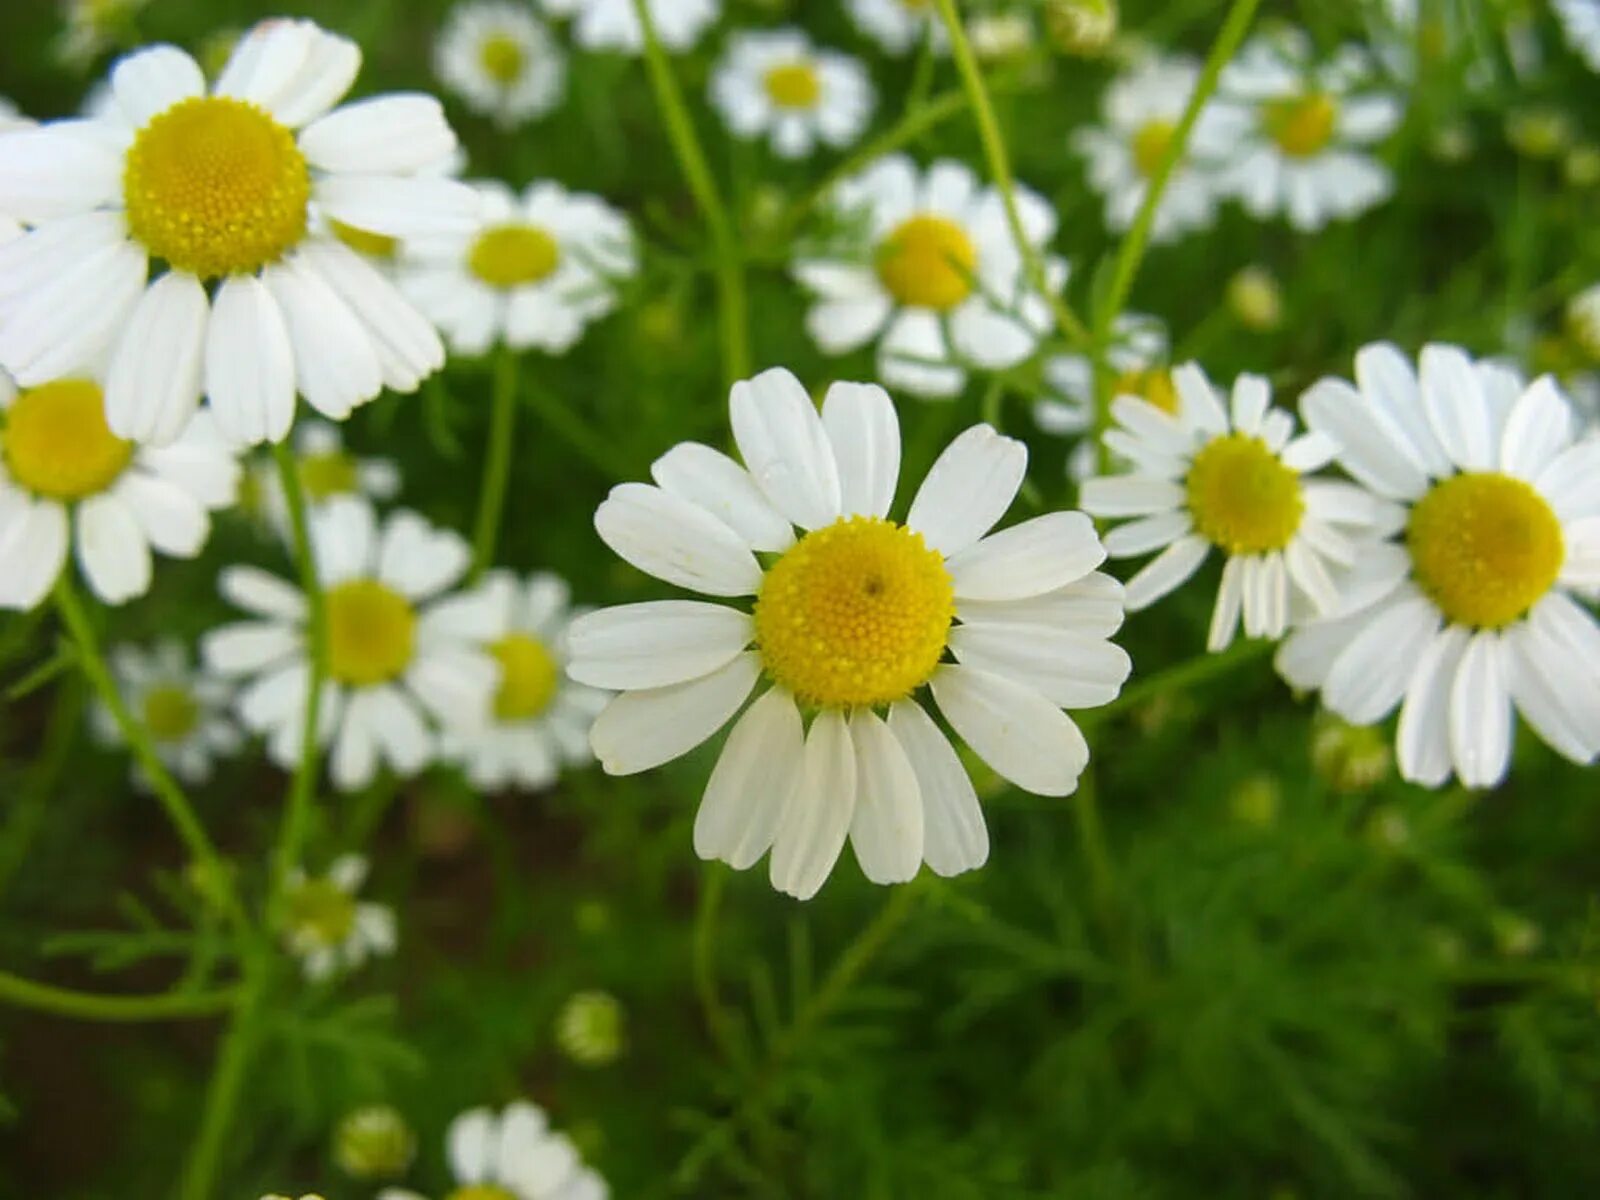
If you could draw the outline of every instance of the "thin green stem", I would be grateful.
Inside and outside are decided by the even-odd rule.
[[[666,53],[661,45],[647,0],[633,0],[644,37],[646,66],[676,156],[689,188],[709,229],[716,255],[724,376],[729,385],[749,375],[750,367],[744,272],[737,233],[715,182]]]
[[[247,965],[248,979],[241,989],[207,1092],[199,1129],[187,1159],[178,1191],[178,1200],[213,1200],[214,1182],[246,1074],[257,1045],[257,1025],[265,990],[262,969],[258,962]]]
[[[486,462],[475,529],[471,580],[476,581],[494,560],[508,483],[514,436],[518,361],[514,351],[502,344],[497,353],[494,363],[490,430],[485,456]]]
[[[1043,259],[1027,234],[1016,199],[1015,184],[1008,153],[979,64],[968,40],[954,0],[935,0],[950,37],[952,54],[977,126],[991,174],[1000,193],[1008,224],[1021,257],[1030,286],[1049,304],[1062,335],[1075,345],[1085,347],[1091,344],[1090,332],[1049,282]]]
[[[84,992],[29,980],[0,970],[0,1000],[25,1008],[75,1019],[112,1022],[134,1022],[180,1018],[196,1018],[214,1016],[229,1010],[238,999],[238,989],[231,988],[200,992],[174,992],[151,995],[106,995]]]
[[[1114,700],[1100,708],[1073,714],[1080,724],[1096,724],[1108,717],[1127,711],[1158,697],[1188,689],[1229,672],[1239,666],[1266,656],[1274,649],[1274,644],[1265,640],[1240,641],[1222,652],[1200,656],[1146,677],[1139,683],[1126,689]]]

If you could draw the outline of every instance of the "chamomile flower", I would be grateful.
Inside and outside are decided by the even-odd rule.
[[[1219,651],[1232,642],[1241,620],[1247,637],[1280,638],[1297,613],[1330,611],[1339,601],[1333,573],[1355,562],[1358,540],[1379,517],[1378,504],[1365,492],[1347,484],[1301,478],[1331,460],[1337,444],[1316,432],[1294,437],[1294,420],[1288,412],[1270,407],[1270,386],[1259,376],[1243,375],[1235,382],[1227,411],[1199,366],[1187,363],[1171,373],[1180,404],[1173,414],[1133,395],[1116,398],[1112,411],[1119,428],[1106,432],[1106,444],[1133,466],[1127,473],[1088,480],[1083,487],[1083,509],[1099,517],[1135,518],[1106,534],[1106,549],[1115,558],[1162,552],[1127,583],[1126,600],[1130,612],[1146,608],[1190,579],[1214,550],[1226,559],[1208,636],[1208,650]]]
[[[1151,181],[1171,143],[1200,74],[1198,65],[1185,57],[1147,59],[1113,81],[1102,102],[1103,125],[1082,127],[1072,137],[1072,146],[1087,159],[1090,183],[1105,197],[1105,221],[1113,231],[1128,230],[1143,203]],[[1156,210],[1150,238],[1156,243],[1176,241],[1189,232],[1208,228],[1216,219],[1217,191],[1213,168],[1228,150],[1232,124],[1209,105],[1200,115],[1185,146],[1185,156],[1175,164]]]
[[[776,154],[787,159],[810,156],[819,142],[835,148],[847,147],[857,139],[870,118],[875,96],[869,76],[860,61],[832,50],[814,49],[806,33],[794,28],[768,31],[741,31],[733,34],[712,78],[711,98],[734,134],[747,139],[765,136]]]
[[[473,214],[477,197],[455,181],[424,173],[456,144],[438,101],[416,93],[381,96],[334,108],[353,82],[361,59],[355,44],[305,21],[271,20],[245,35],[211,90],[192,57],[171,45],[152,46],[120,60],[110,76],[115,102],[102,116],[0,135],[0,210],[36,227],[0,250],[0,362],[26,387],[77,370],[109,348],[105,401],[109,427],[119,437],[159,445],[176,440],[204,395],[224,436],[240,444],[282,440],[293,418],[296,392],[329,418],[342,419],[385,387],[408,392],[444,361],[439,336],[380,273],[330,233],[323,218],[387,237],[435,234],[464,227]],[[167,268],[149,281],[155,260]]]
[[[1307,392],[1300,405],[1308,423],[1340,445],[1338,463],[1358,482],[1403,510],[1384,542],[1365,548],[1343,583],[1335,612],[1296,631],[1278,651],[1278,671],[1297,688],[1319,689],[1324,705],[1351,723],[1370,724],[1401,707],[1395,749],[1403,777],[1433,787],[1455,775],[1467,787],[1494,787],[1508,772],[1516,711],[1557,752],[1578,763],[1591,763],[1600,749],[1600,626],[1572,594],[1600,583],[1600,440],[1577,441],[1569,402],[1548,376],[1523,387],[1516,374],[1443,344],[1424,347],[1416,368],[1392,345],[1366,346],[1355,359],[1356,384],[1325,378]]]
[[[390,514],[380,529],[369,502],[341,495],[311,514],[310,531],[326,608],[328,677],[322,698],[320,738],[332,745],[331,776],[340,790],[358,790],[372,781],[382,760],[399,776],[411,776],[434,759],[438,745],[427,715],[445,727],[478,726],[487,720],[498,673],[494,661],[477,647],[492,634],[492,623],[474,595],[444,595],[466,572],[470,555],[463,539],[404,510]],[[202,644],[210,669],[228,677],[252,680],[237,696],[236,711],[245,726],[266,736],[269,756],[287,770],[298,761],[309,673],[306,600],[298,588],[262,570],[242,565],[225,570],[218,581],[224,597],[250,613],[250,619],[211,631]]]
[[[1364,89],[1369,74],[1368,57],[1359,47],[1346,46],[1325,63],[1315,61],[1310,41],[1301,30],[1287,30],[1280,36],[1254,38],[1224,71],[1215,107],[1216,136],[1233,147],[1230,160],[1219,176],[1218,187],[1239,199],[1250,215],[1263,220],[1282,213],[1296,229],[1315,231],[1331,220],[1353,217],[1385,201],[1393,191],[1393,174],[1366,149],[1389,136],[1401,120],[1402,104],[1392,93]]]
[[[356,969],[372,957],[391,955],[396,945],[396,924],[393,910],[385,905],[356,899],[369,869],[365,857],[349,853],[335,860],[323,876],[309,876],[296,869],[285,884],[282,936],[289,951],[300,960],[303,973],[309,981],[323,981],[338,972]]]
[[[482,354],[500,341],[514,349],[536,348],[559,355],[575,344],[588,324],[609,313],[617,303],[617,285],[638,270],[634,234],[626,217],[597,196],[571,192],[554,182],[536,182],[519,198],[501,183],[475,183],[482,200],[478,221],[462,234],[408,243],[400,280],[408,295],[443,330],[454,351],[467,355]]]
[[[346,1174],[359,1179],[393,1178],[404,1174],[415,1158],[416,1137],[402,1113],[391,1104],[373,1104],[352,1110],[340,1119],[333,1136],[333,1157]]]
[[[943,26],[935,0],[847,0],[846,9],[856,26],[891,55],[902,56],[909,54],[930,41],[935,54],[945,55],[949,52],[948,30]]]
[[[549,32],[527,4],[500,0],[467,0],[452,9],[434,47],[434,69],[439,78],[475,111],[490,116],[503,127],[514,126],[550,111],[562,98],[566,79],[566,59]]]
[[[447,1158],[457,1186],[447,1200],[608,1200],[609,1190],[603,1179],[583,1162],[569,1137],[550,1128],[546,1114],[534,1104],[519,1100],[497,1114],[486,1108],[469,1110],[454,1119],[447,1132]],[[426,1200],[416,1192],[389,1188],[379,1194],[378,1200]]]
[[[1600,4],[1593,0],[1551,0],[1551,4],[1568,44],[1593,71],[1600,72]]]
[[[804,252],[794,267],[796,278],[817,297],[805,320],[810,334],[827,354],[846,354],[878,336],[878,374],[885,384],[927,397],[953,397],[966,384],[968,363],[987,370],[1011,367],[1031,354],[1051,324],[1048,303],[1030,286],[998,192],[982,185],[966,164],[943,159],[922,173],[905,156],[891,156],[839,185],[832,200],[844,221],[857,221],[868,244]],[[1027,240],[1041,254],[1056,230],[1056,215],[1045,201],[1026,187],[1016,188],[1016,198]],[[1045,257],[1048,286],[1058,288],[1065,283],[1068,265],[1057,257]]]
[[[109,663],[121,697],[133,717],[151,737],[158,757],[184,783],[201,784],[211,777],[214,759],[234,753],[242,743],[242,736],[227,711],[232,692],[227,683],[195,668],[186,647],[174,639],[165,639],[146,649],[127,644],[114,650]],[[100,706],[95,709],[94,727],[101,740],[112,745],[121,744],[121,732],[108,708]],[[136,766],[132,778],[142,787],[149,787],[149,779]]]
[[[588,742],[589,728],[608,697],[603,693],[565,679],[567,625],[571,620],[569,586],[549,573],[534,573],[523,582],[507,571],[490,572],[480,588],[487,621],[485,647],[499,667],[499,675],[490,720],[481,727],[445,736],[444,756],[463,764],[472,783],[484,791],[513,785],[532,790],[554,784],[563,768],[592,763]]]
[[[1121,585],[1094,570],[1106,553],[1082,513],[1052,512],[991,535],[1022,483],[1027,447],[980,424],[960,435],[932,466],[902,523],[888,517],[900,469],[899,421],[887,393],[877,386],[840,383],[829,389],[821,413],[793,374],[774,368],[732,389],[732,427],[745,467],[697,442],[680,444],[652,466],[657,486],[632,483],[616,486],[595,515],[600,537],[633,566],[670,583],[720,598],[754,597],[753,610],[680,599],[624,605],[579,617],[569,633],[573,679],[622,692],[596,720],[590,741],[608,774],[641,772],[681,756],[733,721],[693,827],[696,852],[744,870],[770,850],[772,885],[803,900],[817,892],[849,838],[865,876],[878,884],[909,881],[924,863],[948,876],[981,866],[989,841],[973,784],[952,745],[922,704],[927,691],[960,737],[1001,776],[1036,795],[1070,794],[1088,758],[1087,744],[1064,708],[1095,707],[1116,697],[1131,663],[1108,639],[1122,623]]]
[[[544,0],[544,10],[551,15],[572,17],[573,39],[585,49],[639,55],[644,48],[644,34],[632,0]],[[680,52],[692,48],[719,14],[722,0],[648,0],[648,7],[657,38],[667,51]]]
[[[1178,397],[1167,361],[1169,342],[1164,324],[1156,317],[1126,312],[1118,317],[1113,328],[1113,339],[1106,351],[1107,366],[1115,373],[1111,396],[1130,395],[1140,397],[1168,414],[1177,414]],[[1057,355],[1045,363],[1045,379],[1050,391],[1035,402],[1034,421],[1047,433],[1064,436],[1081,436],[1092,428],[1095,415],[1096,388],[1093,364],[1088,355]],[[1080,481],[1095,473],[1096,446],[1088,439],[1080,441],[1069,461],[1069,472]]]
[[[196,557],[210,534],[210,513],[233,503],[241,472],[233,452],[216,433],[209,414],[195,414],[177,442],[164,448],[141,447],[116,436],[107,426],[101,387],[93,378],[62,377],[12,393],[0,371],[0,564],[0,607],[30,609],[40,602],[59,578],[71,549],[90,588],[107,604],[122,604],[149,591],[152,574],[152,550],[179,559]]]
[[[379,502],[393,501],[400,489],[400,471],[393,459],[377,457],[359,457],[346,448],[338,424],[309,420],[298,423],[294,432],[295,460],[301,486],[309,505],[320,506],[339,496],[360,496]],[[287,538],[290,533],[290,516],[276,464],[269,460],[256,466],[255,483],[260,511],[274,531]]]

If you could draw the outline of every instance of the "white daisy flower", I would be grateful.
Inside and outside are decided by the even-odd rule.
[[[408,295],[443,330],[455,353],[481,355],[500,340],[514,349],[536,348],[556,355],[574,346],[588,324],[609,313],[617,303],[617,285],[637,272],[637,253],[633,231],[626,217],[597,196],[569,191],[549,181],[532,184],[520,198],[502,183],[476,182],[482,201],[477,222],[462,234],[407,243],[400,279]]]
[[[1368,57],[1361,49],[1347,45],[1326,63],[1315,62],[1310,41],[1301,30],[1287,30],[1281,36],[1254,38],[1224,71],[1214,106],[1215,137],[1232,147],[1233,156],[1218,178],[1219,189],[1238,198],[1250,215],[1263,220],[1282,213],[1295,228],[1312,232],[1334,219],[1354,217],[1386,200],[1393,191],[1393,173],[1365,149],[1389,136],[1399,123],[1404,106],[1393,93],[1358,90],[1368,78]]]
[[[585,49],[639,55],[644,47],[643,31],[632,0],[543,0],[545,12],[552,15],[572,17],[574,40]],[[691,49],[719,15],[722,0],[647,0],[657,38],[668,52],[679,52]]]
[[[607,773],[632,774],[680,757],[733,720],[693,828],[696,852],[744,870],[770,849],[773,886],[803,900],[817,893],[848,838],[865,875],[878,884],[909,881],[924,862],[942,876],[973,869],[987,860],[988,837],[973,785],[950,742],[922,705],[924,686],[958,735],[999,774],[1036,795],[1069,795],[1089,757],[1082,733],[1062,708],[1095,707],[1115,698],[1130,669],[1128,656],[1108,640],[1122,621],[1121,586],[1095,569],[1106,553],[1082,513],[1056,512],[989,534],[1013,500],[1026,471],[1027,447],[985,425],[972,426],[944,451],[919,489],[903,524],[887,518],[900,470],[900,432],[894,407],[882,387],[843,383],[830,387],[821,414],[794,375],[777,368],[732,388],[732,428],[746,467],[697,442],[678,445],[652,466],[657,486],[632,483],[616,486],[595,515],[600,537],[633,566],[670,583],[716,597],[755,597],[753,611],[694,601],[656,601],[607,609],[578,618],[569,633],[573,679],[622,692],[595,722],[590,741]],[[763,676],[771,685],[734,721]]]
[[[1111,396],[1128,395],[1139,397],[1170,415],[1176,415],[1179,402],[1168,363],[1169,341],[1165,325],[1159,318],[1143,314],[1122,313],[1114,323],[1111,343],[1106,350],[1107,365],[1115,374]],[[1087,355],[1070,354],[1054,356],[1045,363],[1044,374],[1049,391],[1036,400],[1033,411],[1036,424],[1044,431],[1057,436],[1081,436],[1092,429],[1095,416],[1096,391],[1093,362]],[[1096,473],[1096,447],[1091,439],[1080,440],[1069,460],[1069,473],[1080,482]]]
[[[1128,230],[1144,202],[1152,178],[1171,142],[1200,77],[1199,65],[1186,57],[1147,59],[1111,83],[1102,102],[1103,125],[1080,128],[1071,138],[1072,147],[1087,158],[1090,183],[1105,197],[1107,226],[1116,231]],[[1190,133],[1183,158],[1174,166],[1155,212],[1150,239],[1157,243],[1176,241],[1186,233],[1211,227],[1216,217],[1217,195],[1214,166],[1230,150],[1235,124],[1209,106],[1202,111]]]
[[[902,57],[918,49],[931,38],[933,51],[941,56],[949,54],[949,39],[934,0],[846,0],[846,10],[858,29],[878,43],[888,54]]]
[[[393,501],[400,489],[400,470],[392,458],[358,457],[346,448],[339,425],[309,419],[298,424],[294,431],[295,460],[301,486],[308,503],[316,507],[340,496],[358,496],[381,502]],[[274,531],[287,540],[292,533],[289,509],[276,463],[268,460],[255,465],[254,482],[259,510]]]
[[[1295,421],[1287,411],[1270,407],[1270,386],[1259,376],[1241,375],[1234,385],[1228,410],[1199,366],[1187,363],[1171,373],[1180,401],[1175,415],[1135,396],[1120,396],[1111,409],[1119,428],[1106,432],[1105,444],[1133,466],[1127,473],[1087,480],[1081,493],[1084,510],[1099,517],[1135,518],[1106,534],[1106,549],[1115,558],[1162,552],[1127,583],[1126,598],[1129,611],[1143,610],[1191,578],[1214,549],[1226,558],[1208,637],[1208,650],[1218,651],[1230,644],[1242,619],[1246,637],[1280,638],[1296,615],[1331,610],[1339,599],[1332,572],[1356,561],[1357,541],[1379,518],[1379,505],[1364,491],[1342,483],[1301,478],[1331,461],[1338,444],[1317,432],[1294,437]]]
[[[855,143],[871,116],[875,98],[870,77],[860,61],[836,51],[814,48],[805,32],[792,28],[767,31],[740,31],[733,34],[712,76],[711,99],[734,134],[748,139],[766,136],[776,154],[791,159],[809,156],[819,142],[838,149]]]
[[[1595,0],[1551,0],[1551,5],[1560,24],[1567,42],[1592,71],[1600,72],[1600,3]]]
[[[966,164],[944,159],[920,174],[909,158],[892,155],[838,186],[832,202],[846,219],[860,217],[868,243],[843,252],[803,252],[794,274],[818,299],[805,318],[809,332],[827,354],[846,354],[879,335],[878,373],[885,384],[927,397],[952,397],[965,386],[968,363],[984,369],[1005,369],[1029,357],[1052,324],[1048,302],[1030,287],[997,189],[984,187]],[[1041,255],[1056,231],[1056,215],[1046,201],[1021,185],[1015,195],[1028,241]],[[1046,276],[1052,290],[1064,285],[1068,267],[1062,259],[1046,255]]]
[[[413,776],[436,757],[437,742],[425,713],[446,727],[482,725],[487,719],[499,673],[492,659],[477,647],[493,633],[484,605],[473,595],[444,595],[467,571],[470,556],[465,541],[454,532],[434,529],[417,514],[402,510],[389,515],[380,530],[371,505],[363,499],[341,495],[311,514],[310,533],[327,610],[328,672],[320,712],[322,743],[332,745],[331,776],[339,790],[360,790],[374,779],[381,760],[401,777]],[[307,604],[300,589],[258,568],[239,566],[223,571],[218,582],[224,597],[251,614],[251,619],[210,631],[201,645],[210,669],[231,678],[254,677],[237,697],[237,713],[246,727],[267,736],[269,756],[287,770],[299,759],[309,667],[306,639]]]
[[[384,904],[356,900],[368,872],[368,861],[358,854],[346,854],[333,861],[325,875],[310,877],[298,869],[289,876],[283,898],[283,936],[290,953],[299,958],[305,977],[313,981],[325,980],[337,972],[357,969],[371,957],[391,955],[397,942],[394,910]]]
[[[488,1108],[471,1109],[454,1119],[447,1133],[447,1157],[458,1189],[450,1193],[450,1200],[565,1200],[609,1200],[609,1188],[598,1174],[584,1164],[569,1137],[550,1129],[546,1114],[535,1105],[522,1100],[508,1106],[498,1115]],[[378,1200],[426,1200],[414,1191],[389,1188],[379,1194]]]
[[[566,59],[549,32],[526,3],[514,3],[507,0],[468,0],[453,7],[434,45],[434,69],[439,78],[475,111],[490,116],[503,127],[515,126],[550,111],[562,98],[566,79]]]
[[[0,362],[25,386],[74,371],[109,347],[105,402],[112,432],[139,442],[165,445],[178,437],[204,394],[224,436],[243,444],[283,439],[293,418],[296,391],[334,420],[389,388],[408,392],[444,361],[439,336],[381,274],[327,231],[324,219],[392,237],[452,232],[472,219],[477,198],[454,180],[418,173],[436,164],[456,143],[437,100],[416,93],[379,96],[333,109],[353,82],[361,57],[355,44],[304,21],[272,20],[242,38],[213,90],[190,55],[172,46],[156,45],[121,59],[110,76],[116,103],[100,118],[58,122],[0,136],[0,210],[37,227],[0,250]],[[148,282],[155,259],[168,268]]]
[[[153,550],[169,557],[196,557],[210,534],[210,512],[229,506],[237,493],[241,470],[230,447],[218,436],[208,414],[195,414],[181,438],[166,448],[141,447],[115,436],[107,426],[101,386],[90,378],[62,378],[13,392],[0,372],[0,563],[0,608],[30,609],[43,600],[57,580],[72,548],[89,587],[107,604],[122,604],[150,590]]]
[[[481,588],[490,623],[485,647],[499,665],[498,691],[494,695],[491,720],[479,729],[446,735],[444,756],[463,764],[472,783],[481,790],[494,790],[513,785],[534,791],[555,783],[562,768],[593,762],[587,739],[591,725],[608,698],[605,693],[565,680],[567,626],[571,618],[569,586],[550,573],[534,573],[523,583],[507,570],[487,574]]]
[[[190,784],[202,784],[211,778],[214,759],[235,753],[242,743],[242,735],[227,713],[231,690],[225,682],[196,669],[185,646],[174,639],[164,639],[147,649],[129,645],[118,646],[110,655],[110,666],[117,688],[132,717],[150,734],[158,757],[179,779]],[[94,729],[103,743],[118,746],[124,740],[110,709],[98,704],[94,711]],[[133,771],[134,782],[143,789],[151,786],[148,778],[137,764]]]
[[[1300,404],[1309,424],[1342,446],[1337,461],[1358,482],[1403,510],[1384,542],[1365,548],[1341,589],[1337,612],[1296,631],[1278,652],[1278,670],[1296,688],[1320,689],[1324,705],[1353,724],[1373,724],[1400,705],[1396,755],[1404,778],[1435,787],[1454,775],[1470,788],[1495,786],[1509,768],[1515,711],[1558,753],[1587,765],[1600,751],[1600,627],[1571,594],[1600,583],[1600,440],[1577,441],[1568,400],[1548,376],[1524,388],[1514,371],[1474,360],[1454,346],[1425,346],[1415,369],[1395,347],[1376,343],[1355,356],[1356,385],[1325,378],[1308,391]]]

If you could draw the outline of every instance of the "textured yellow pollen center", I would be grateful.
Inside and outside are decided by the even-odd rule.
[[[18,484],[37,495],[69,502],[105,491],[122,473],[132,457],[133,445],[112,434],[105,420],[102,391],[97,384],[84,380],[59,380],[21,393],[5,414],[0,446],[8,472]]]
[[[853,707],[885,704],[905,697],[928,678],[942,658],[954,612],[952,580],[940,554],[926,546],[920,534],[886,520],[854,516],[808,534],[778,560],[766,574],[755,607],[756,640],[766,671],[805,703],[825,707]]]
[[[1158,119],[1145,122],[1134,134],[1131,143],[1131,150],[1134,166],[1140,174],[1148,178],[1154,174],[1171,142],[1177,126],[1174,122]]]
[[[220,97],[184,99],[153,118],[139,131],[126,155],[123,184],[130,233],[154,256],[168,261],[174,268],[204,278],[252,272],[277,259],[301,240],[305,232],[310,183],[308,167],[289,130],[261,109],[245,101]]]
[[[541,641],[526,634],[512,633],[491,646],[490,651],[502,668],[501,684],[493,705],[499,721],[512,722],[536,718],[548,708],[556,693],[559,682],[559,670],[555,660]]]
[[[972,292],[972,279],[977,263],[976,249],[964,231],[947,218],[923,214],[912,217],[900,224],[884,241],[878,250],[877,269],[884,286],[896,300],[907,306],[946,310],[960,304]]]
[[[1169,371],[1162,367],[1129,370],[1118,376],[1113,385],[1113,395],[1128,395],[1140,398],[1166,413],[1176,416],[1179,410],[1179,397]]]
[[[1333,138],[1339,110],[1334,99],[1324,93],[1312,93],[1303,96],[1267,102],[1263,111],[1263,122],[1267,133],[1285,154],[1292,157],[1309,157],[1322,151]]]
[[[820,79],[814,66],[806,60],[775,66],[766,73],[764,83],[767,92],[773,103],[781,107],[795,109],[808,109],[815,106],[820,96]]]
[[[290,929],[299,937],[325,947],[338,946],[346,940],[354,927],[356,908],[353,898],[330,881],[323,879],[309,879],[294,888],[286,895],[287,921]]]
[[[416,619],[412,606],[403,596],[376,580],[357,579],[334,586],[327,594],[329,674],[337,681],[354,686],[371,686],[397,677],[412,660]]]
[[[313,501],[325,501],[333,496],[354,494],[359,491],[359,468],[355,459],[341,450],[304,455],[299,461],[299,469],[302,485]]]
[[[481,280],[494,288],[509,289],[538,282],[554,272],[561,261],[559,243],[544,229],[528,224],[505,224],[492,227],[480,234],[469,252],[469,269]]]
[[[1198,452],[1185,481],[1189,509],[1197,531],[1228,554],[1258,554],[1285,549],[1298,529],[1305,508],[1297,474],[1283,465],[1260,438],[1236,432],[1215,438]]]
[[[445,1200],[517,1200],[516,1196],[506,1188],[491,1184],[469,1184],[449,1193]]]
[[[398,239],[392,236],[376,233],[330,219],[330,228],[336,238],[359,253],[368,257],[386,260],[394,258],[398,247]]]
[[[1412,509],[1406,537],[1417,583],[1452,623],[1475,627],[1499,628],[1520,618],[1554,585],[1565,558],[1561,524],[1547,502],[1527,482],[1497,473],[1469,473],[1452,477],[1434,486]]]
[[[182,740],[194,731],[198,723],[199,708],[193,697],[185,688],[175,685],[164,685],[151,688],[144,695],[142,701],[142,714],[145,726],[158,741],[171,742]]]
[[[480,60],[485,73],[502,86],[513,84],[521,75],[525,64],[525,54],[521,45],[509,34],[497,33],[485,38],[480,48]]]

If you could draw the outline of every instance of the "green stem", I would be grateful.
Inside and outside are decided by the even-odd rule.
[[[237,988],[201,992],[175,992],[143,996],[94,994],[32,981],[0,970],[0,999],[21,1007],[66,1017],[92,1021],[125,1022],[213,1016],[228,1011],[238,998]]]
[[[693,976],[703,1016],[710,1034],[724,1058],[733,1063],[737,1057],[732,1022],[719,994],[716,973],[715,953],[717,916],[726,882],[726,872],[718,863],[707,863],[704,868],[693,933]]]
[[[1026,233],[1015,196],[1015,183],[1006,146],[978,63],[968,40],[954,0],[935,0],[950,37],[952,54],[977,126],[991,174],[1000,193],[1008,224],[1020,255],[1030,285],[1051,307],[1062,335],[1079,347],[1091,345],[1091,335],[1083,323],[1049,284],[1043,260]]]
[[[647,0],[633,0],[644,36],[646,64],[674,151],[689,188],[708,227],[716,253],[723,364],[726,384],[731,384],[750,375],[750,364],[744,275],[738,238],[716,184],[664,49],[660,43]]]
[[[208,1087],[199,1129],[189,1154],[178,1191],[178,1200],[214,1200],[214,1182],[246,1074],[257,1043],[257,1023],[265,990],[260,964],[253,963],[248,966],[249,980],[242,988]]]
[[[470,580],[477,581],[490,564],[495,555],[509,477],[515,422],[517,357],[508,346],[501,345],[494,362],[490,432],[485,455],[486,463],[474,536],[474,552]]]
[[[1222,652],[1200,656],[1146,677],[1139,683],[1126,689],[1114,700],[1100,708],[1073,714],[1080,724],[1090,725],[1134,708],[1156,697],[1187,689],[1231,671],[1239,666],[1266,656],[1274,649],[1274,642],[1259,640],[1239,641]]]
[[[309,532],[306,499],[294,453],[282,442],[272,448],[290,519],[293,551],[308,611],[307,635],[309,668],[302,723],[300,759],[293,777],[274,856],[273,895],[298,864],[313,802],[319,767],[319,740],[321,699],[328,668],[328,644],[326,599],[321,586]]]

